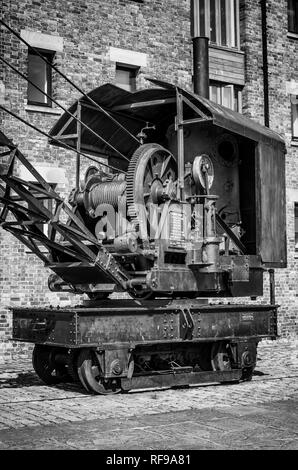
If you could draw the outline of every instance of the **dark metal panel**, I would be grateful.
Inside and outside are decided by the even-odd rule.
[[[95,315],[89,316],[78,316],[78,322],[79,334],[82,344],[95,343],[139,342],[161,340],[171,340],[179,338],[179,325],[177,320],[177,316],[173,312],[161,314],[154,314],[149,311],[137,314],[133,312],[122,315],[121,312],[112,316],[107,313],[99,317]]]
[[[252,307],[251,310],[243,311],[229,311],[225,312],[215,311],[204,312],[200,313],[200,332],[199,337],[206,338],[235,337],[253,337],[270,335],[271,331],[271,327],[272,317],[274,317],[274,310],[270,311],[255,311]]]
[[[124,308],[120,306],[116,309],[65,309],[61,310],[41,309],[13,309],[13,339],[30,342],[60,345],[66,347],[84,347],[96,345],[105,348],[110,345],[118,346],[122,344],[145,344],[215,340],[254,337],[276,337],[276,324],[277,306],[258,306],[220,305],[195,307],[189,306],[182,305],[174,308]]]
[[[203,383],[226,382],[236,381],[240,380],[243,371],[235,369],[237,370],[223,371],[216,371],[198,372],[167,374],[144,376],[136,376],[131,379],[123,379],[121,384],[124,390],[151,388],[159,388]]]
[[[141,343],[153,341],[173,341],[183,339],[205,339],[209,338],[219,339],[225,337],[270,336],[276,334],[272,327],[272,322],[276,316],[276,308],[259,308],[252,306],[242,308],[238,306],[219,306],[196,308],[186,308],[181,306],[181,308],[167,309],[158,312],[157,309],[147,310],[123,311],[119,310],[114,312],[112,316],[110,312],[101,312],[100,316],[95,315],[89,316],[78,314],[78,325],[81,344],[126,342]]]
[[[257,251],[260,255],[265,266],[272,267],[286,267],[287,263],[286,240],[286,217],[285,194],[285,155],[283,149],[276,143],[270,146],[263,142],[259,146],[256,157],[256,191],[257,213]]]
[[[57,274],[62,277],[67,282],[74,285],[79,284],[84,284],[91,283],[95,284],[99,283],[107,283],[111,282],[110,277],[106,275],[97,268],[94,264],[90,263],[85,263],[79,262],[77,263],[62,263],[50,264],[48,267]]]
[[[58,344],[62,346],[72,345],[76,345],[76,327],[75,312],[59,311],[54,311],[43,309],[13,309],[13,339],[36,343],[49,344]]]

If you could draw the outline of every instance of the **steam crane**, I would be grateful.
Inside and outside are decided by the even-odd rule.
[[[141,388],[246,380],[251,379],[256,361],[257,344],[263,338],[277,338],[277,307],[273,300],[267,305],[249,302],[239,302],[239,298],[263,296],[263,272],[272,269],[286,267],[284,162],[285,144],[278,134],[238,113],[211,102],[205,97],[165,82],[151,80],[152,87],[132,93],[110,84],[103,85],[80,98],[60,118],[49,133],[50,144],[77,152],[77,184],[66,201],[51,187],[12,141],[1,132],[0,137],[1,152],[0,180],[1,226],[29,248],[52,272],[49,278],[49,290],[82,294],[89,298],[76,307],[58,308],[13,308],[13,340],[35,343],[33,365],[40,378],[49,384],[64,381],[79,381],[91,393],[104,394]],[[15,163],[25,167],[32,177],[28,182],[18,176]],[[80,162],[82,155],[92,159],[92,163],[82,174]],[[111,293],[129,293],[128,299],[111,299]],[[199,60],[204,56],[205,40],[200,43]],[[41,224],[48,225],[48,231],[41,230]],[[230,303],[219,303],[219,299],[229,299]]]

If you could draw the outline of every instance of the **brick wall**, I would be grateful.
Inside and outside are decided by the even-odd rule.
[[[281,134],[286,141],[287,146],[286,165],[287,228],[287,246],[288,268],[283,270],[276,270],[276,302],[281,305],[279,312],[279,333],[283,335],[297,335],[298,331],[297,313],[298,299],[298,260],[295,255],[294,203],[297,199],[298,179],[297,167],[298,161],[298,148],[291,145],[291,118],[290,97],[287,93],[287,82],[291,80],[298,80],[298,65],[296,60],[298,49],[298,39],[292,39],[287,36],[287,1],[269,0],[267,8],[268,55],[269,83],[269,101],[270,127]],[[245,53],[245,62],[246,84],[244,88],[244,113],[263,124],[264,118],[263,80],[262,71],[263,64],[262,51],[262,33],[261,10],[259,3],[252,0],[245,0],[242,4],[241,12],[242,24],[242,42]],[[269,291],[267,275],[265,279],[264,300],[268,299]]]
[[[62,2],[57,0],[38,1],[20,0],[2,0],[2,17],[19,33],[22,29],[63,37],[64,50],[55,54],[55,65],[86,92],[104,83],[115,81],[115,63],[109,60],[109,47],[114,47],[132,50],[147,54],[147,64],[138,77],[138,87],[149,86],[143,77],[150,76],[191,88],[191,62],[190,9],[189,0],[146,0],[142,3],[126,0],[71,0]],[[270,103],[271,127],[284,135],[288,143],[287,166],[287,189],[288,268],[277,274],[277,301],[281,304],[279,325],[281,335],[297,334],[298,328],[296,319],[297,263],[294,257],[294,208],[293,191],[298,191],[298,179],[296,175],[297,148],[290,146],[290,102],[286,92],[286,81],[298,78],[294,59],[297,55],[298,40],[287,38],[286,1],[271,0],[268,12],[268,48],[270,75]],[[30,349],[28,345],[14,344],[9,340],[11,333],[11,315],[6,307],[16,305],[27,306],[70,303],[75,301],[71,295],[58,295],[47,290],[47,273],[42,264],[12,237],[0,229],[0,361],[26,355]],[[244,113],[263,124],[263,100],[261,14],[259,3],[252,0],[241,0],[241,35],[242,49],[246,52],[245,61],[246,83],[243,96]],[[0,112],[0,121],[3,132],[13,139],[23,153],[35,164],[51,165],[67,169],[68,182],[56,189],[66,195],[74,185],[75,165],[74,154],[48,146],[46,138],[29,129],[14,119]],[[5,86],[5,105],[33,124],[48,132],[59,116],[26,111],[27,84],[0,63],[0,80]],[[8,61],[25,73],[27,69],[27,48],[4,29],[0,27],[0,51]],[[66,107],[79,97],[79,93],[54,72],[54,97]],[[266,280],[264,298],[259,300],[267,303],[269,290]]]

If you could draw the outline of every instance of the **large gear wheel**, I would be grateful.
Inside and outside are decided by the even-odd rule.
[[[128,215],[134,227],[135,231],[139,233],[139,237],[144,240],[149,239],[148,228],[148,209],[150,204],[159,204],[168,198],[175,197],[176,193],[176,189],[175,182],[177,178],[177,164],[173,155],[161,145],[152,143],[142,145],[136,150],[131,159],[129,164],[126,178],[127,182],[126,192],[127,198]]]

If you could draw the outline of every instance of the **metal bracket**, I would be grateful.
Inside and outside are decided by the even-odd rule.
[[[194,322],[189,308],[181,308],[180,313],[180,335],[181,339],[188,340],[193,339]]]

